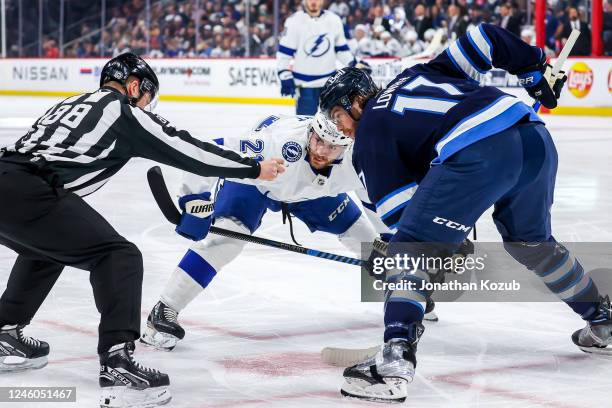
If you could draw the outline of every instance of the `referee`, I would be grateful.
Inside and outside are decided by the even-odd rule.
[[[81,198],[98,190],[133,157],[143,157],[203,176],[219,177],[273,179],[283,170],[282,160],[256,161],[211,143],[197,140],[186,131],[177,129],[161,117],[146,110],[157,97],[159,84],[156,75],[146,62],[132,53],[125,53],[107,62],[102,71],[99,90],[71,97],[52,107],[36,121],[26,135],[0,152],[0,243],[19,253],[0,301],[0,372],[44,367],[50,347],[45,342],[24,336],[23,329],[32,319],[66,265],[89,271],[96,306],[100,314],[98,353],[101,364],[102,406],[121,406],[122,401],[142,401],[149,404],[164,403],[170,400],[168,375],[140,366],[133,358],[134,342],[140,335],[141,295],[143,272],[142,255],[136,246],[117,233],[107,221]]]

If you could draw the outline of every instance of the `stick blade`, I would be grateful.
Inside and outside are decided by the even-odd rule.
[[[334,366],[343,367],[349,367],[374,356],[380,350],[381,346],[375,346],[369,348],[355,349],[328,347],[323,348],[321,352],[321,358],[324,363]]]
[[[158,166],[153,166],[147,172],[147,180],[154,198],[164,217],[171,223],[177,225],[180,221],[181,214],[176,207],[169,193],[162,174],[161,168]]]

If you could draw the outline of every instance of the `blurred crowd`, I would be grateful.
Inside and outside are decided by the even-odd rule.
[[[272,0],[152,0],[148,15],[145,0],[115,0],[107,10],[107,24],[102,31],[93,22],[79,25],[80,31],[71,34],[76,39],[64,38],[68,45],[64,50],[64,57],[83,57],[112,56],[129,50],[150,57],[219,57],[274,56],[276,52],[275,24]],[[528,16],[526,0],[329,0],[326,9],[337,14],[343,19],[350,48],[358,57],[371,56],[389,56],[402,57],[443,49],[447,41],[455,39],[473,26],[485,22],[502,26],[530,43],[535,45],[534,15]],[[549,0],[546,18],[546,52],[552,56],[559,51],[572,28],[579,28],[582,33],[572,55],[589,55],[591,51],[588,2],[584,0]],[[604,0],[604,39],[606,55],[612,55],[612,0]],[[302,6],[301,0],[279,1],[279,20],[276,27],[280,33],[286,18]],[[48,57],[59,57],[57,37],[49,34],[43,44],[43,54]],[[147,31],[147,19],[151,25]]]

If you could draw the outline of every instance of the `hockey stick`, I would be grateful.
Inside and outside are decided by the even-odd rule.
[[[290,244],[228,230],[212,226],[209,232],[219,235],[248,242],[280,249],[343,263],[360,266],[364,263],[362,260],[345,256],[343,256]],[[167,220],[174,225],[178,225],[180,221],[181,215],[174,203],[169,193],[159,166],[154,166],[148,170],[147,175],[148,183],[154,198],[158,206]]]
[[[374,347],[359,349],[328,347],[323,348],[321,352],[321,358],[324,363],[334,366],[343,367],[348,367],[356,364],[374,356],[381,348],[381,346],[374,346]]]
[[[556,77],[562,69],[564,64],[568,57],[580,34],[580,31],[576,29],[573,29],[570,34],[553,67],[549,75],[545,72],[544,76],[548,82],[550,87],[552,88],[556,80]],[[534,111],[537,113],[541,105],[540,101],[536,101],[533,106]]]

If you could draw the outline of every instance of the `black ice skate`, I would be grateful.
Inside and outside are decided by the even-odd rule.
[[[36,369],[44,367],[47,363],[47,357],[49,353],[49,347],[48,343],[30,337],[24,336],[23,331],[24,325],[5,325],[0,328],[0,373],[4,372],[19,371],[29,369]]]
[[[135,361],[133,355],[135,346],[133,342],[126,342],[112,347],[108,352],[100,355],[100,368],[99,383],[102,390],[100,400],[100,406],[105,408],[116,407],[145,408],[158,406],[166,404],[172,399],[169,390],[169,376],[153,369],[144,367]]]
[[[185,335],[185,330],[178,324],[178,312],[159,301],[154,307],[150,313],[147,320],[147,326],[144,333],[141,337],[140,341],[145,344],[167,352],[173,350],[179,340],[183,339]]]
[[[426,308],[425,308],[423,320],[427,321],[436,322],[440,320],[434,310],[435,308],[435,302],[429,296],[426,300]]]
[[[416,348],[418,340],[424,329],[421,323],[414,323],[413,328],[414,336],[410,336],[415,340],[392,339],[382,346],[381,350],[373,357],[346,369],[343,374],[345,381],[341,388],[341,395],[376,402],[394,402],[399,403],[404,402],[407,396],[407,384],[412,382],[416,365]]]
[[[584,352],[608,355],[612,356],[612,347],[606,347],[612,345],[612,307],[610,302],[609,295],[604,298],[601,298],[596,317],[587,323],[586,327],[573,333],[572,337],[572,341]]]

